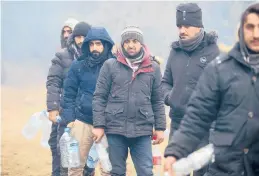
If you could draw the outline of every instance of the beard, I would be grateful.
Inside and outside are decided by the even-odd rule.
[[[98,58],[101,54],[101,53],[95,50],[91,52],[91,56],[94,58]]]

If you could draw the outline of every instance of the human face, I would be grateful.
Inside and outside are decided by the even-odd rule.
[[[191,26],[187,26],[181,25],[183,26],[178,26],[179,35],[180,39],[186,40],[194,38],[194,37],[200,32],[201,28]]]
[[[137,40],[135,39],[127,39],[129,40],[125,40],[124,44],[123,42],[123,47],[127,53],[131,56],[136,56],[140,51],[142,47],[141,43]]]
[[[93,56],[98,57],[99,57],[102,52],[104,51],[104,47],[101,41],[99,40],[93,40],[89,42],[89,44],[90,52],[91,52]]]
[[[247,47],[252,51],[259,53],[259,15],[255,13],[251,13],[246,16],[246,20],[244,22],[243,28],[244,36],[244,40]]]
[[[85,37],[83,36],[75,36],[74,40],[75,40],[76,45],[80,48],[81,48]]]
[[[67,39],[72,32],[72,29],[71,28],[66,26],[67,27],[64,27],[62,31],[63,37],[63,38]]]

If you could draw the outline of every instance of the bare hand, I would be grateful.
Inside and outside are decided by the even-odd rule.
[[[176,162],[176,158],[172,156],[168,156],[170,157],[166,157],[164,163],[164,173],[168,173],[167,174],[166,176],[175,176],[175,174],[173,170],[173,167],[172,167],[175,162]]]
[[[156,139],[153,143],[153,145],[159,144],[163,142],[164,140],[164,131],[154,131],[153,135],[156,136]]]
[[[57,110],[51,110],[53,111],[49,111],[49,120],[53,122],[54,123],[56,123],[56,118],[59,114],[59,111]]]
[[[93,128],[92,132],[93,134],[93,140],[97,143],[101,140],[104,135],[104,129],[102,128]]]

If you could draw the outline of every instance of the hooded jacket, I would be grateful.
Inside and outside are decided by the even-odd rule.
[[[68,18],[65,22],[61,30],[60,39],[61,44],[61,48],[66,48],[68,46],[67,42],[68,41],[64,39],[63,34],[63,30],[66,26],[67,27],[71,28],[72,32],[75,26],[78,22],[77,20],[72,18]]]
[[[67,78],[64,84],[64,96],[62,100],[61,106],[62,108],[60,113],[63,121],[67,124],[75,120],[76,119],[81,121],[85,123],[92,124],[93,122],[92,103],[93,95],[95,88],[98,76],[103,63],[98,64],[93,67],[88,67],[86,63],[90,57],[89,44],[90,40],[101,40],[107,42],[108,49],[109,51],[106,57],[106,60],[114,57],[111,52],[112,47],[114,43],[105,28],[100,28],[92,27],[88,33],[84,41],[82,46],[82,50],[83,54],[77,62],[74,62],[69,70]]]

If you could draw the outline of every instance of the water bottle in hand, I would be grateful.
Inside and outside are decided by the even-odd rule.
[[[41,145],[46,148],[49,148],[50,147],[48,143],[48,142],[50,135],[51,131],[51,127],[52,123],[51,122],[48,118],[48,112],[46,111],[42,111],[41,117],[42,123],[42,130]]]
[[[65,128],[64,132],[60,139],[59,143],[60,147],[61,160],[61,164],[63,168],[68,168],[69,166],[69,157],[68,148],[71,137],[70,136],[70,128]]]
[[[96,150],[98,154],[101,165],[104,172],[110,172],[112,170],[112,166],[109,158],[108,149],[108,144],[106,136],[103,136],[100,142],[94,144],[96,144]]]
[[[152,156],[154,171],[154,176],[161,176],[162,166],[162,154],[160,150],[159,145],[154,145],[153,147]],[[153,136],[152,139],[152,141],[155,141],[157,138],[157,136]]]
[[[99,158],[96,150],[96,146],[95,146],[96,144],[94,143],[89,152],[89,154],[86,162],[88,167],[94,169],[96,166],[99,160]]]
[[[68,152],[69,154],[69,168],[76,168],[80,166],[80,158],[79,147],[79,143],[72,135],[69,142]]]
[[[200,169],[206,165],[211,162],[214,162],[214,149],[212,144],[210,144],[190,154],[187,158],[183,158],[173,164],[173,166],[176,176],[184,176],[188,175],[193,171],[199,170]]]
[[[42,123],[42,119],[41,118],[42,112],[36,112],[38,113],[34,113],[31,117],[28,122],[24,127],[22,131],[23,136],[28,139],[31,139],[36,136],[37,133],[41,127]]]

